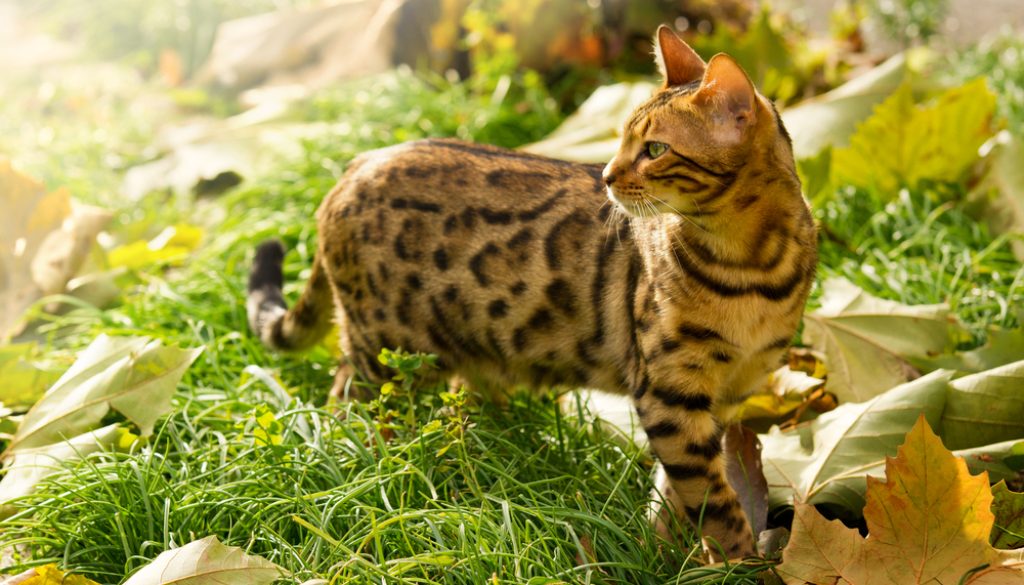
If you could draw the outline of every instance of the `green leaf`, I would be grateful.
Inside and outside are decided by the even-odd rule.
[[[884,457],[893,455],[921,413],[935,426],[940,422],[948,384],[954,372],[938,371],[911,382],[904,384],[865,402],[845,404],[821,416],[808,425],[783,432],[774,427],[768,434],[759,435],[763,446],[764,472],[770,488],[769,499],[773,506],[796,501],[831,506],[839,511],[856,512],[863,508],[867,472],[881,474]]]
[[[943,439],[949,449],[959,449],[1011,440],[1018,440],[1024,436],[1024,395],[1021,391],[1024,386],[1024,360],[954,380],[950,385],[942,418]]]
[[[144,436],[149,434],[158,418],[169,411],[171,398],[182,375],[202,350],[162,347],[160,342],[142,338],[112,338],[102,334],[81,353],[73,365],[28,412],[2,457],[9,458],[18,451],[53,444],[81,434],[98,424],[112,407],[137,425]]]
[[[279,578],[288,574],[286,570],[261,557],[247,554],[241,548],[223,545],[215,536],[209,536],[174,549],[165,551],[130,577],[123,585],[269,585]]]
[[[828,279],[823,285],[822,308],[805,316],[804,338],[817,350],[823,352],[828,370],[827,389],[838,397],[841,402],[860,402],[871,398],[915,376],[917,372],[907,363],[908,358],[933,356],[949,351],[965,333],[951,314],[948,305],[942,304],[912,306],[873,297],[845,279]]]
[[[895,197],[901,187],[915,187],[923,180],[961,182],[970,166],[979,158],[978,149],[993,133],[992,120],[996,99],[982,78],[943,93],[932,105],[915,106],[911,86],[905,83],[891,96],[875,108],[874,114],[857,127],[848,147],[837,148],[833,155],[833,179],[836,184],[849,184],[873,191],[885,198]]]
[[[991,535],[991,545],[997,548],[1008,549],[1024,547],[1024,493],[1011,492],[1004,481],[1000,482],[991,487],[994,498],[992,509],[995,516],[995,523]]]
[[[802,185],[805,197],[815,206],[820,203],[820,195],[828,193],[827,189],[830,185],[831,173],[832,147],[830,146],[823,149],[815,156],[797,160],[797,169]]]
[[[10,407],[27,407],[35,403],[44,392],[59,376],[59,372],[39,365],[35,360],[38,349],[36,343],[18,343],[0,347],[0,378],[3,382],[0,386],[0,403]]]

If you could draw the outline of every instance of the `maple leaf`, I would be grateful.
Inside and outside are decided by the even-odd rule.
[[[74,575],[61,571],[54,563],[29,570],[3,581],[1,585],[98,585],[98,583],[80,575]]]
[[[873,190],[886,197],[894,197],[902,186],[914,187],[925,179],[953,182],[960,180],[978,157],[978,148],[993,134],[992,119],[995,107],[995,95],[988,89],[984,79],[979,78],[962,86],[946,91],[932,105],[918,106],[914,104],[912,87],[904,83],[888,98],[876,107],[872,115],[860,125],[850,139],[850,146],[834,150],[832,162],[833,178],[837,184],[849,184]]]
[[[865,401],[896,385],[916,377],[917,373],[906,359],[946,353],[963,334],[963,329],[955,320],[946,304],[907,305],[874,297],[845,279],[836,278],[825,281],[821,308],[806,315],[804,337],[815,349],[824,353],[828,371],[827,389],[838,397],[841,403]]]
[[[952,449],[957,449],[1018,439],[1024,436],[1024,397],[1020,392],[1024,379],[1024,359],[982,372],[962,377],[951,382],[943,414],[942,429],[944,441]]]
[[[244,584],[248,585],[269,584],[289,573],[284,569],[260,556],[246,554],[243,549],[222,544],[215,536],[208,536],[174,549],[166,550],[131,576],[124,584],[129,585],[225,585]]]
[[[788,584],[906,585],[932,583],[1002,583],[1007,585],[1024,583],[1024,574],[1002,565],[999,552],[988,543],[994,520],[987,472],[972,477],[964,460],[953,456],[921,415],[895,457],[886,459],[886,481],[869,477],[864,515],[870,533],[866,539],[837,521],[827,521],[809,504],[796,505],[792,536],[777,570]]]

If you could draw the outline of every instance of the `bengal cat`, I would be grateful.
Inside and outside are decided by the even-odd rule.
[[[339,368],[333,393],[341,394],[355,369],[372,382],[385,382],[389,375],[375,358],[382,346],[438,354],[441,369],[483,389],[517,384],[579,386],[630,394],[660,465],[658,488],[670,506],[652,516],[664,535],[672,512],[691,519],[731,557],[756,554],[753,535],[732,488],[725,482],[721,430],[740,401],[776,366],[796,330],[816,270],[816,232],[796,174],[790,140],[771,102],[758,94],[742,69],[728,55],[717,55],[707,64],[666,26],[658,31],[657,55],[665,84],[628,119],[618,154],[603,168],[450,140],[423,140],[374,151],[358,157],[318,209],[319,243],[311,277],[298,303],[288,311],[281,292],[283,247],[274,241],[259,246],[249,284],[249,323],[266,345],[294,351],[316,343],[336,321],[347,360]]]

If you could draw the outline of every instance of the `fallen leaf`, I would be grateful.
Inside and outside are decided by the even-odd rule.
[[[973,574],[962,582],[1024,583],[1024,574],[1000,566],[1000,554],[988,543],[995,517],[990,509],[993,499],[986,474],[971,476],[965,463],[947,450],[922,415],[907,435],[895,458],[886,458],[885,481],[869,477],[864,515],[869,534],[866,539],[835,521],[826,521],[811,505],[798,503],[790,542],[783,554],[783,564],[776,568],[788,584],[816,583],[860,585],[884,584],[901,585],[932,583],[955,583],[978,568],[993,567],[987,574]]]
[[[49,564],[29,570],[1,582],[0,585],[99,585],[98,583],[79,575],[67,574],[62,571],[55,565]]]
[[[1018,440],[1024,436],[1024,395],[1021,391],[1024,386],[1024,360],[957,379],[951,382],[942,419],[943,440],[950,449],[958,449],[1011,440]]]
[[[758,536],[756,547],[759,553],[766,559],[781,560],[781,554],[789,540],[790,534],[789,530],[784,527],[777,527],[762,531]]]
[[[636,107],[651,97],[656,88],[654,84],[647,82],[634,82],[600,87],[572,114],[544,140],[521,147],[527,152],[580,162],[603,163],[611,159],[618,150],[624,123]]]
[[[844,146],[854,132],[858,123],[870,115],[874,106],[891,94],[907,77],[908,61],[907,54],[900,53],[839,87],[819,96],[804,101],[783,111],[781,117],[792,139],[794,152],[797,159],[804,159],[816,155],[829,146]]]
[[[808,583],[834,585],[845,584],[861,585],[868,582],[866,575],[867,569],[862,538],[856,529],[848,528],[837,520],[827,520],[810,505],[801,503],[795,506],[793,523],[789,542],[782,553],[783,563],[776,568],[786,583],[797,584]]]
[[[6,516],[15,511],[7,505],[14,499],[30,494],[38,483],[47,476],[58,470],[63,463],[79,459],[89,454],[114,445],[119,437],[120,427],[116,423],[93,431],[89,431],[68,440],[30,449],[20,450],[12,455],[3,470],[3,477],[0,481],[0,517]]]
[[[954,372],[937,371],[911,382],[898,386],[863,403],[848,403],[822,415],[810,423],[785,431],[775,428],[761,436],[764,471],[770,489],[769,498],[773,506],[796,502],[825,505],[837,514],[852,515],[864,507],[865,473],[880,471],[880,466],[886,456],[893,455],[921,413],[938,425],[944,405],[948,384]]]
[[[270,584],[289,573],[285,569],[261,557],[247,554],[241,548],[223,545],[215,536],[208,536],[177,548],[165,551],[130,577],[123,585],[251,585]]]
[[[942,94],[930,105],[915,105],[911,87],[905,83],[875,109],[874,113],[860,125],[851,137],[849,146],[835,149],[832,158],[833,181],[837,184],[848,184],[871,190],[886,198],[895,197],[900,187],[915,187],[922,179],[955,182],[963,179],[967,171],[979,158],[979,149],[993,134],[992,120],[995,108],[995,96],[988,88],[984,79],[980,78]]]
[[[991,328],[988,332],[988,338],[983,346],[968,351],[945,354],[931,358],[917,358],[913,360],[913,364],[930,369],[942,368],[953,369],[964,372],[978,372],[990,369],[1019,360],[1024,359],[1024,326],[1012,329]]]
[[[5,459],[22,450],[50,445],[81,434],[98,424],[112,407],[134,423],[146,435],[150,433],[157,419],[169,410],[171,398],[181,377],[203,348],[183,349],[162,346],[160,341],[146,338],[114,338],[102,334],[82,352],[72,366],[28,412],[18,430],[0,459]]]
[[[727,457],[726,474],[730,486],[736,491],[742,508],[751,526],[753,535],[758,535],[767,528],[768,502],[768,486],[762,469],[761,446],[756,433],[740,424],[731,424],[726,430],[724,437],[724,449]]]
[[[864,514],[870,535],[868,554],[872,561],[885,562],[889,578],[898,583],[925,583],[952,580],[979,566],[996,560],[988,541],[994,520],[991,510],[992,497],[987,474],[971,476],[964,460],[953,457],[921,416],[895,457],[886,459],[886,482],[869,476]]]
[[[805,315],[804,339],[825,356],[828,373],[826,388],[842,402],[862,402],[917,375],[906,359],[947,353],[965,333],[945,304],[923,305],[906,305],[872,296],[845,279],[833,278],[824,282],[820,309]]]
[[[192,252],[199,244],[202,238],[202,230],[197,227],[185,224],[178,224],[164,229],[160,234],[148,242],[138,241],[112,249],[108,254],[108,262],[111,267],[123,267],[131,269],[137,269],[148,265],[162,263],[178,264]]]
[[[0,209],[5,210],[0,219],[0,343],[21,331],[23,312],[41,297],[60,292],[81,266],[97,234],[110,220],[110,214],[98,208],[74,203],[66,190],[61,189],[48,193],[42,184],[14,170],[8,161],[0,161]]]
[[[982,180],[971,191],[967,198],[972,204],[973,214],[985,221],[993,234],[1024,234],[1024,167],[1019,162],[1024,159],[1024,146],[1019,136],[1015,136],[1004,130],[993,141],[992,148],[982,160],[986,168]],[[1017,259],[1024,261],[1024,239],[1017,238],[1010,240]]]
[[[10,407],[28,407],[35,403],[44,392],[59,376],[60,372],[43,365],[39,362],[38,348],[36,343],[19,343],[0,346],[0,379],[3,383],[0,387],[0,403]]]
[[[992,486],[993,499],[992,510],[995,517],[995,524],[989,540],[995,548],[1008,549],[1024,547],[1024,493],[1010,491],[1003,480]]]

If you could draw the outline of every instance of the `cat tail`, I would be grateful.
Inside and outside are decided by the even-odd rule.
[[[289,310],[282,294],[283,278],[282,264],[285,252],[283,245],[278,240],[269,240],[260,244],[257,248],[248,284],[247,311],[249,324],[252,331],[257,334],[264,345],[276,350],[292,351],[308,348],[324,337],[332,326],[333,297],[326,274],[318,258],[314,260],[311,276],[298,302]]]

